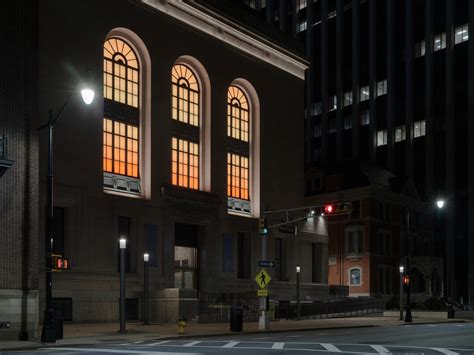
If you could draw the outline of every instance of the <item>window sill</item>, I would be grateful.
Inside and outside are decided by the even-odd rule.
[[[104,193],[113,195],[125,197],[130,198],[140,199],[144,199],[146,198],[142,195],[130,192],[117,190],[115,189],[104,187]]]

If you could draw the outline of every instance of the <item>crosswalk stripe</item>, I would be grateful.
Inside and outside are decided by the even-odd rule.
[[[149,346],[154,346],[161,345],[167,343],[171,342],[169,341],[171,340],[165,340],[163,341],[158,342],[147,344],[144,345]]]
[[[431,348],[431,349],[442,353],[448,355],[458,355],[459,353],[443,348]]]
[[[284,342],[276,342],[273,344],[271,349],[283,349],[285,344]]]
[[[321,343],[320,345],[326,349],[327,350],[333,352],[340,352],[342,351],[335,346],[336,345],[331,344]]]
[[[238,344],[240,343],[235,341],[231,341],[226,344],[221,347],[225,348],[232,348]]]
[[[202,342],[203,341],[194,341],[181,345],[184,347],[191,347],[198,344]]]
[[[390,351],[386,348],[384,346],[378,345],[370,345],[372,348],[380,354],[386,353],[390,353]]]

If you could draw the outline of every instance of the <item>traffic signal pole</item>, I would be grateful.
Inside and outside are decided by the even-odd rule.
[[[270,324],[268,316],[267,307],[266,296],[262,296],[260,299],[260,306],[261,314],[259,320],[259,330],[266,331],[270,331]],[[260,233],[262,240],[262,260],[266,260],[267,249],[268,233],[266,224],[266,220],[264,217],[260,219]]]

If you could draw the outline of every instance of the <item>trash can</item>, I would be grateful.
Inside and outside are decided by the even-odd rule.
[[[241,332],[243,329],[243,311],[242,307],[236,306],[235,306],[230,309],[230,331],[235,332]]]

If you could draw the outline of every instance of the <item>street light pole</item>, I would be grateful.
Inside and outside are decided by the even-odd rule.
[[[300,266],[296,266],[296,292],[297,310],[297,320],[300,320],[301,311],[300,306],[300,273],[301,269]]]
[[[402,264],[399,268],[400,275],[399,278],[399,295],[400,299],[399,302],[400,316],[400,320],[403,320],[403,279],[404,267]]]
[[[407,263],[406,268],[407,266],[406,275],[408,276],[409,280],[408,284],[406,285],[407,291],[407,301],[405,318],[405,322],[407,323],[411,323],[412,321],[412,317],[410,301],[411,291],[411,282],[412,284],[411,275],[410,264],[411,254],[410,231],[410,211],[408,206],[407,208],[407,216],[406,214],[407,222]]]
[[[125,277],[126,255],[126,238],[121,238],[119,242],[120,252],[120,303],[119,307],[120,327],[119,333],[126,333],[125,322],[125,299],[126,295],[125,282]]]
[[[148,312],[148,274],[149,258],[149,254],[145,252],[144,257],[144,304],[143,308],[144,312],[143,317],[143,324],[145,325],[149,325]]]
[[[75,92],[73,91],[68,96],[54,118],[51,108],[49,111],[48,123],[38,128],[38,130],[48,127],[48,151],[47,184],[47,213],[46,224],[45,247],[45,306],[42,333],[41,334],[41,341],[44,343],[52,343],[56,342],[56,327],[54,317],[54,312],[52,304],[52,259],[54,236],[53,230],[54,224],[53,179],[53,129],[56,122],[58,121],[67,105]],[[95,94],[93,90],[89,88],[85,88],[81,90],[81,95],[84,103],[88,105],[92,103]]]

